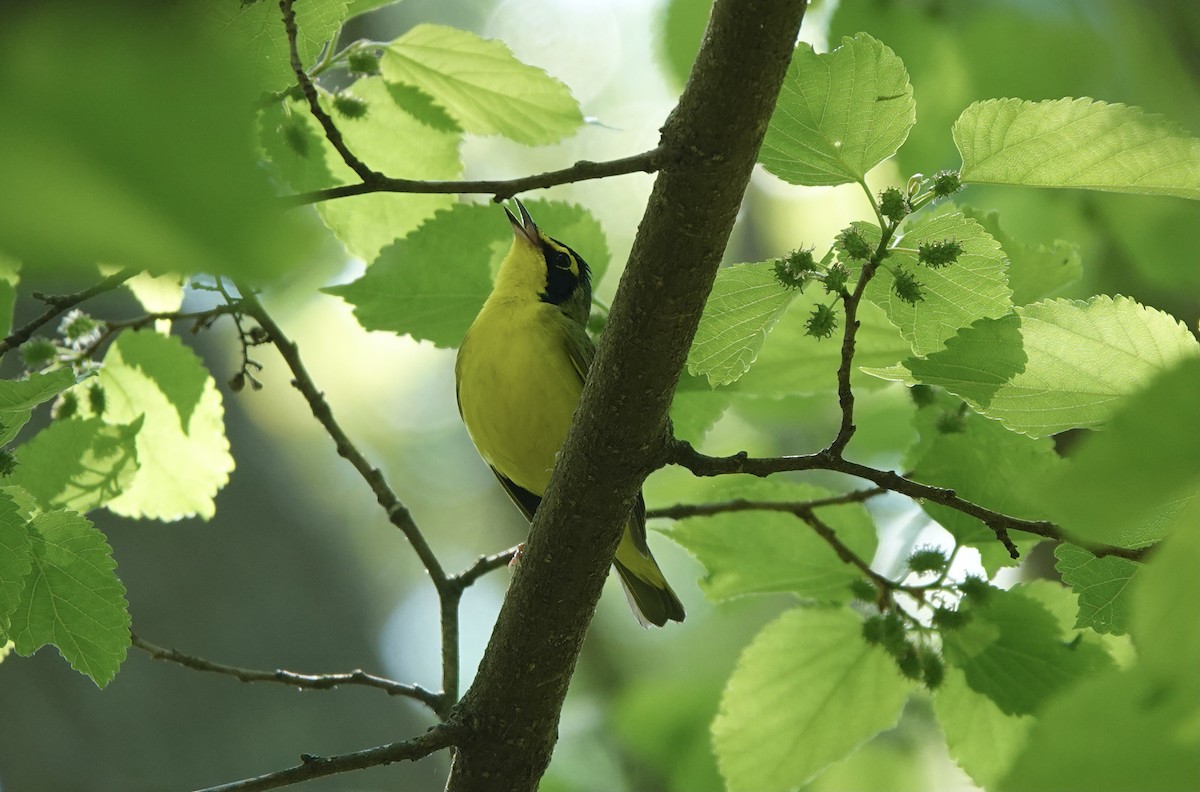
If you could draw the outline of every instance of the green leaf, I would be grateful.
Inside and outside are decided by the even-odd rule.
[[[176,387],[157,378],[178,376],[194,381],[196,370],[204,371],[201,361],[175,337],[156,336],[154,341],[132,340],[132,334],[125,333],[109,348],[98,380],[106,391],[107,405],[103,418],[109,424],[132,423],[140,418],[145,420],[136,438],[138,471],[121,495],[106,503],[109,510],[121,515],[170,521],[192,516],[211,518],[214,512],[213,497],[226,482],[234,464],[225,435],[222,400],[211,377],[205,371],[203,389],[186,425],[181,424],[179,412],[166,393]],[[152,365],[153,377],[142,366],[143,361],[170,359],[169,366]]]
[[[965,399],[976,411],[1000,421],[1010,428],[1039,438],[1072,428],[1097,426],[1107,421],[1129,395],[1143,388],[1155,375],[1200,352],[1200,345],[1182,324],[1166,314],[1123,297],[1098,296],[1086,302],[1055,300],[1017,308],[1014,313],[999,319],[982,319],[947,342],[946,349],[923,358],[910,358],[903,363],[906,371],[871,371],[887,378],[941,386]]]
[[[124,587],[116,575],[112,552],[103,534],[82,516],[68,511],[55,511],[38,516],[29,525],[33,552],[31,569],[25,581],[22,599],[11,618],[11,637],[20,656],[28,656],[46,644],[54,644],[74,669],[90,677],[101,689],[114,677],[130,646],[130,621]]]
[[[994,590],[984,603],[965,606],[971,617],[965,628],[943,633],[943,650],[947,661],[962,670],[971,689],[986,695],[1007,715],[1025,715],[1034,713],[1048,700],[1085,676],[1112,663],[1106,651],[1093,643],[1066,642],[1056,617],[1038,600],[1018,590]]]
[[[497,250],[506,251],[513,231],[500,210],[495,206],[463,203],[441,212],[412,233],[385,249],[362,277],[349,284],[324,289],[352,304],[359,323],[368,330],[386,330],[430,341],[441,347],[457,347],[492,288],[491,263]],[[602,275],[609,255],[601,228],[588,212],[577,205],[533,200],[526,205],[543,230],[570,245]]]
[[[423,24],[415,27],[388,45],[380,62],[382,76],[390,83],[402,83],[415,86],[434,98],[468,132],[484,135],[499,134],[521,143],[536,145],[552,143],[570,135],[583,121],[577,104],[566,86],[540,69],[521,63],[502,42],[481,38],[469,32],[439,25]]]
[[[16,297],[16,286],[19,281],[19,263],[0,252],[0,338],[6,337],[12,329],[13,314]]]
[[[21,601],[26,579],[32,567],[33,547],[26,520],[21,514],[17,505],[7,493],[0,492],[0,645],[8,639],[10,616]]]
[[[669,0],[662,17],[662,37],[660,41],[660,52],[666,74],[677,89],[682,87],[688,79],[706,29],[713,2],[709,0]]]
[[[1055,548],[1056,567],[1063,579],[1079,596],[1078,618],[1075,623],[1076,628],[1090,628],[1100,633],[1125,634],[1128,630],[1130,604],[1129,585],[1141,567],[1135,562],[1114,556],[1098,557],[1074,544],[1064,543]]]
[[[717,600],[757,593],[789,592],[804,598],[829,602],[843,602],[851,599],[850,584],[863,576],[857,569],[841,560],[837,553],[805,523],[789,513],[768,511],[747,511],[692,518],[679,522],[665,532],[699,559],[708,572],[700,585],[710,598]],[[733,481],[726,479],[704,492],[701,502],[744,500],[802,502],[833,495],[831,491],[809,485],[769,481],[747,477]],[[873,558],[877,542],[874,524],[861,503],[822,508],[818,514],[854,553],[868,562]]]
[[[1011,237],[1000,226],[999,213],[995,211],[986,212],[970,207],[963,207],[964,214],[978,222],[989,234],[999,242],[1004,254],[1009,260],[1008,283],[1012,291],[1012,301],[1014,305],[1025,305],[1053,296],[1069,285],[1079,280],[1084,272],[1078,246],[1059,239],[1054,241],[1049,247],[1041,244],[1031,245]]]
[[[795,789],[881,731],[894,725],[914,684],[900,675],[893,660],[880,647],[867,645],[861,637],[862,620],[847,609],[796,609],[787,612],[763,629],[743,653],[724,692],[719,713],[712,726],[714,751],[730,792],[779,792]]]
[[[1160,116],[1145,114],[1141,109],[1084,98],[1034,102],[1017,99],[994,99],[970,105],[953,125],[953,136],[963,160],[961,179],[967,183],[1073,188],[1200,199],[1200,139],[1188,135],[1180,126]]]
[[[898,151],[915,122],[915,102],[904,65],[891,49],[864,33],[843,39],[840,46],[828,54],[817,54],[803,41],[796,48],[758,158],[768,171],[790,183],[806,185],[832,185],[862,181],[869,170]]]
[[[48,400],[76,383],[75,377],[69,369],[61,369],[45,374],[32,374],[25,380],[0,380],[0,413],[30,409]]]
[[[22,123],[0,125],[0,169],[5,179],[0,194],[0,233],[6,252],[21,258],[27,267],[60,273],[66,268],[93,273],[96,260],[162,272],[218,272],[249,277],[267,277],[306,259],[314,239],[304,218],[277,201],[252,149],[248,113],[258,94],[245,53],[208,34],[194,4],[160,3],[139,8],[136,22],[108,5],[53,4],[8,16],[0,30],[0,50],[6,54],[0,81],[6,115]],[[69,58],[48,57],[48,53],[88,51],[88,69]],[[224,0],[235,9],[238,0]]]
[[[922,442],[911,456],[912,478],[921,482],[953,490],[962,498],[1000,513],[1027,519],[1045,519],[1046,509],[1034,493],[1043,480],[1057,474],[1063,465],[1050,439],[1035,439],[1008,431],[999,424],[976,415],[955,417],[954,408],[944,409],[937,402],[918,411],[916,422]],[[992,575],[1000,567],[1016,564],[993,531],[982,522],[957,510],[924,500],[921,507],[961,543],[978,548],[984,568]],[[1023,552],[1042,539],[1014,531],[1010,536]]]
[[[214,35],[243,51],[254,60],[253,73],[261,90],[281,90],[297,83],[290,61],[288,40],[278,3],[262,0],[247,2],[240,0],[221,0],[203,5]],[[314,64],[325,44],[335,36],[343,21],[348,15],[348,0],[297,0],[294,4],[297,30],[297,48],[302,66],[308,68]]]
[[[1151,381],[1148,387],[1126,401],[1113,416],[1107,431],[1081,439],[1069,469],[1043,483],[1039,492],[1052,511],[1052,517],[1071,535],[1091,541],[1136,548],[1163,538],[1165,527],[1184,500],[1200,490],[1200,411],[1194,409],[1200,389],[1200,359],[1191,356]]]
[[[772,261],[750,264],[741,264],[719,270],[688,354],[688,372],[694,376],[706,376],[711,386],[725,385],[735,381],[751,367],[771,330],[791,304],[796,292],[782,285],[776,277]]]
[[[730,404],[732,393],[727,390],[713,390],[704,379],[694,377],[684,371],[673,397],[670,414],[676,437],[698,443],[707,432],[725,412]]]
[[[202,396],[206,382],[210,379],[208,372],[198,361],[194,353],[170,337],[153,332],[134,332],[122,334],[122,350],[126,361],[158,384],[160,389],[177,411],[181,428],[187,428],[192,415]]]
[[[938,723],[944,735],[950,756],[979,787],[990,790],[999,782],[1025,744],[1035,719],[1031,716],[1015,716],[1006,714],[987,696],[974,690],[968,685],[963,672],[956,668],[948,668],[942,684],[933,695],[933,705]]]
[[[339,129],[348,147],[369,167],[388,174],[402,174],[408,178],[427,180],[456,179],[463,171],[458,152],[461,134],[432,127],[405,111],[381,77],[366,77],[355,82],[348,90],[368,107],[362,118],[339,120]],[[342,160],[302,101],[289,100],[268,107],[260,113],[258,125],[261,145],[280,178],[297,193],[359,182],[359,178]],[[411,231],[437,211],[452,206],[453,196],[375,193],[319,202],[316,212],[352,254],[367,261],[373,260],[382,248]],[[321,100],[327,111],[332,112],[332,96],[321,91]]]
[[[388,92],[398,107],[423,124],[439,131],[459,134],[463,131],[457,122],[429,95],[417,87],[400,83],[388,84]]]
[[[733,387],[737,392],[765,396],[835,392],[837,387],[836,374],[840,364],[841,346],[837,339],[840,331],[831,339],[816,339],[807,335],[805,323],[817,303],[829,303],[830,297],[817,288],[809,288],[805,294],[796,295],[766,340],[753,366]],[[864,301],[859,307],[858,316],[860,326],[856,339],[855,369],[850,380],[856,388],[873,386],[873,377],[859,374],[858,367],[884,366],[910,355],[910,346],[880,308]],[[845,316],[838,311],[839,329]]]
[[[182,305],[184,294],[185,278],[175,273],[157,276],[143,272],[126,281],[125,285],[147,312],[160,313],[178,311]]]
[[[1175,699],[1187,708],[1180,716],[1190,723],[1193,737],[1197,737],[1196,724],[1200,724],[1200,677],[1195,673],[1200,664],[1200,622],[1194,618],[1194,604],[1200,601],[1200,576],[1195,573],[1200,552],[1200,498],[1193,498],[1181,512],[1173,531],[1155,551],[1134,583],[1130,632],[1137,648],[1141,667],[1166,692],[1173,691]]]
[[[82,514],[99,507],[121,493],[132,481],[138,469],[136,438],[142,423],[139,418],[128,425],[110,425],[98,418],[74,418],[55,422],[35,435],[17,450],[18,467],[7,482],[23,487],[34,496],[40,509],[46,511],[65,508]]]
[[[1132,790],[1195,790],[1200,776],[1200,742],[1193,722],[1182,721],[1173,709],[1176,703],[1139,673],[1110,671],[1084,681],[1048,704],[1030,730],[1024,751],[1016,758],[1011,771],[997,788],[1003,792],[1128,792]],[[1194,665],[1187,673],[1195,675]]]
[[[1004,256],[999,244],[979,224],[955,211],[920,220],[906,230],[900,243],[902,247],[915,250],[922,242],[938,242],[948,239],[958,240],[963,249],[957,263],[936,269],[919,265],[914,254],[894,250],[884,262],[864,293],[866,297],[885,309],[889,318],[909,341],[915,354],[922,355],[940,350],[957,331],[979,319],[1000,317],[1008,313],[1012,308],[1011,293],[1007,284]],[[893,293],[894,277],[890,267],[900,267],[915,277],[921,285],[924,300],[912,306]],[[874,245],[878,243],[879,231],[872,225],[874,236],[868,240]]]

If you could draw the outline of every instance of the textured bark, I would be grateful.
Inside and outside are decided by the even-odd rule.
[[[552,754],[561,707],[625,520],[645,476],[662,462],[668,406],[716,273],[788,65],[805,8],[805,0],[718,0],[692,74],[678,105],[663,127],[662,146],[668,161],[657,178],[574,423],[539,511],[475,680],[452,717],[468,736],[460,740],[447,788],[453,790],[535,790]]]

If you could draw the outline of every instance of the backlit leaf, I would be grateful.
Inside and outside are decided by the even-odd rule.
[[[1200,199],[1200,140],[1161,116],[1145,114],[1142,109],[1085,98],[1033,102],[1016,99],[997,99],[974,103],[965,110],[953,126],[953,136],[964,161],[961,171],[963,182],[1088,189]]]
[[[808,43],[798,43],[758,158],[768,171],[790,183],[804,185],[835,185],[862,180],[867,172],[897,151],[915,122],[915,102],[904,65],[891,49],[865,33],[845,38],[831,53],[817,54]]]

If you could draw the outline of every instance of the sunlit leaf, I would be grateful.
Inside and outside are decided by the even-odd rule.
[[[863,574],[847,563],[810,526],[791,514],[768,511],[745,511],[690,518],[677,523],[665,532],[695,555],[708,572],[700,585],[713,600],[758,593],[789,592],[803,598],[825,601],[845,602],[852,598],[850,584]],[[723,482],[705,491],[701,502],[718,502],[724,500],[756,500],[780,502],[803,502],[832,495],[830,491],[809,485],[748,479]],[[854,503],[820,509],[819,516],[833,529],[840,541],[861,558],[872,559],[876,545],[875,526],[862,504]]]
[[[973,408],[1013,429],[1034,436],[1044,436],[1072,428],[1097,426],[1107,421],[1129,395],[1143,388],[1159,373],[1188,358],[1200,355],[1200,346],[1184,326],[1174,318],[1125,298],[1100,296],[1086,302],[1055,300],[1017,308],[1007,317],[980,320],[948,341],[944,350],[922,358],[908,358],[901,367],[887,371],[872,369],[872,373],[888,378],[940,386],[964,398]]]
[[[830,764],[839,760],[877,733],[894,725],[914,684],[900,675],[895,663],[880,647],[867,645],[862,637],[862,620],[848,609],[794,609],[787,612],[763,629],[743,653],[724,692],[719,713],[713,724],[713,748],[730,792],[781,792],[798,788]]]
[[[104,504],[121,493],[132,481],[138,469],[135,437],[142,426],[140,418],[127,425],[110,425],[97,418],[58,420],[44,429],[17,449],[18,468],[6,482],[23,487],[35,498],[40,509],[47,511],[66,508],[82,514]]]
[[[734,382],[751,367],[770,331],[789,306],[796,292],[782,285],[776,277],[772,261],[749,264],[741,264],[719,270],[688,354],[688,372],[695,376],[705,376],[713,387]]]
[[[914,353],[920,355],[937,351],[962,328],[979,319],[1001,317],[1012,308],[1011,293],[1007,283],[1005,259],[999,244],[979,224],[957,212],[950,212],[919,220],[906,230],[900,244],[904,250],[892,251],[864,292],[865,296],[885,309],[889,318],[910,342]],[[946,240],[958,241],[963,250],[956,263],[936,269],[919,265],[916,256],[906,251],[918,249],[921,244],[942,242]],[[893,268],[901,268],[919,281],[924,299],[914,305],[902,300],[894,291]],[[872,243],[878,244],[878,231],[876,227]]]
[[[836,375],[841,359],[840,333],[844,315],[838,311],[838,329],[832,338],[818,339],[807,335],[806,322],[817,304],[831,302],[821,288],[810,287],[803,293],[796,296],[767,338],[751,369],[732,386],[737,392],[765,396],[830,392],[837,389]],[[851,380],[855,387],[871,388],[873,377],[858,373],[861,366],[888,366],[887,361],[900,361],[911,354],[910,346],[880,308],[864,301],[859,307],[858,318],[860,325],[857,335],[855,365]]]
[[[144,421],[136,439],[139,471],[121,495],[107,503],[107,508],[117,514],[170,521],[192,516],[211,518],[214,512],[213,497],[226,482],[234,464],[225,434],[223,403],[211,377],[205,373],[202,391],[185,425],[181,423],[179,410],[169,395],[175,386],[158,378],[194,380],[196,370],[205,370],[198,358],[175,338],[144,332],[149,339],[132,340],[126,332],[109,348],[98,380],[106,392],[107,406],[102,418],[111,423],[130,423],[140,418]],[[151,362],[152,375],[141,364]]]
[[[380,64],[383,76],[388,82],[413,85],[432,97],[468,132],[485,135],[498,134],[529,145],[552,143],[572,133],[583,121],[577,104],[566,86],[540,69],[519,62],[503,42],[481,38],[470,32],[439,25],[423,24],[415,27],[388,45]]]
[[[1181,127],[1160,116],[1145,114],[1141,109],[1084,98],[1033,102],[1016,99],[997,99],[971,104],[953,125],[953,137],[963,158],[961,173],[963,182],[1088,189],[1200,199],[1200,139],[1188,135]]]
[[[117,577],[111,551],[103,534],[82,516],[68,511],[55,511],[38,516],[29,524],[32,547],[32,565],[24,583],[21,600],[11,616],[11,637],[19,654],[27,656],[46,644],[54,644],[71,666],[103,688],[114,677],[130,645],[130,618],[123,585]]]
[[[830,53],[818,54],[804,41],[796,48],[758,158],[768,171],[795,185],[835,185],[862,180],[869,170],[897,151],[915,122],[915,103],[904,65],[891,49],[865,33],[843,39],[840,45]]]

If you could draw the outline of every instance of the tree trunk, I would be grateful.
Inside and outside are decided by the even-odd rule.
[[[562,704],[627,515],[644,479],[660,462],[672,395],[714,279],[790,59],[806,5],[805,0],[718,0],[687,86],[661,133],[668,160],[657,178],[572,427],[474,681],[451,718],[469,734],[459,743],[447,790],[535,790],[553,751]]]

